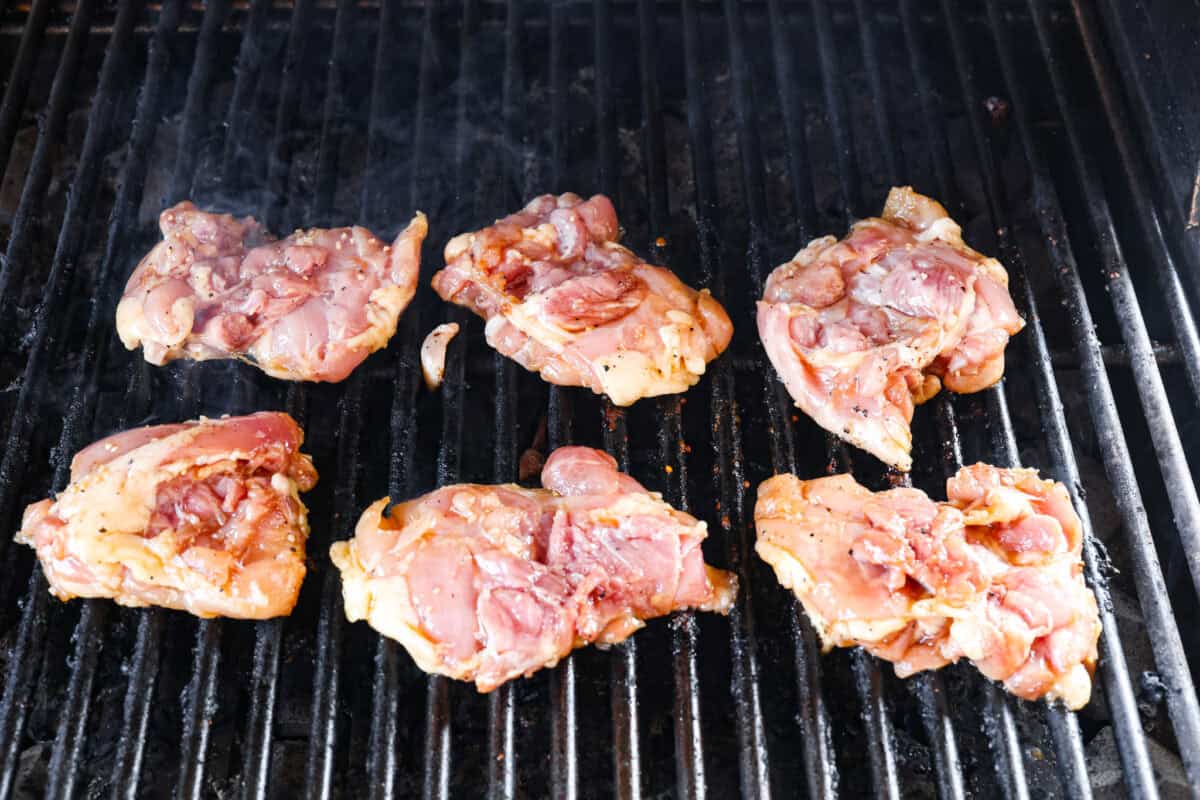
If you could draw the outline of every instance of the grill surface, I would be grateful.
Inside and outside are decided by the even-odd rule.
[[[1200,266],[1200,237],[1188,227],[1197,154],[1194,69],[1172,20],[1114,0],[1070,4],[765,0],[758,2],[387,3],[320,0],[141,4],[32,0],[0,14],[0,62],[9,77],[0,106],[0,242],[0,430],[7,439],[0,466],[0,797],[188,797],[601,796],[1184,797],[1200,784],[1200,713],[1192,675],[1199,662],[1200,508],[1188,459],[1200,457],[1200,349],[1192,309]],[[1005,382],[977,396],[940,396],[916,414],[914,484],[940,497],[945,475],[974,460],[1034,466],[1067,484],[1085,521],[1087,578],[1099,597],[1104,631],[1094,700],[1079,715],[1011,698],[964,666],[899,682],[888,667],[858,651],[822,654],[797,605],[752,552],[753,486],[777,470],[810,476],[848,469],[877,489],[897,480],[866,455],[843,447],[794,410],[759,349],[751,311],[766,274],[809,239],[877,211],[890,184],[907,183],[944,201],[975,246],[1005,262],[1028,327],[1012,343]],[[338,386],[286,386],[238,363],[149,366],[115,339],[111,313],[130,268],[155,240],[158,210],[181,199],[261,218],[275,230],[359,222],[388,237],[419,207],[433,222],[422,273],[427,281],[448,237],[513,210],[534,193],[568,190],[612,195],[632,246],[724,300],[738,328],[732,348],[691,393],[618,410],[581,391],[551,388],[485,347],[479,320],[421,290],[392,345]],[[573,442],[603,446],[643,483],[710,522],[707,560],[737,571],[743,588],[731,616],[675,614],[609,651],[581,650],[553,669],[479,697],[471,687],[420,674],[398,646],[344,620],[327,544],[349,535],[362,504],[386,493],[407,498],[449,481],[515,481],[521,451]],[[303,423],[322,481],[311,495],[310,573],[293,616],[257,625],[51,598],[29,550],[9,543],[24,504],[64,486],[71,454],[92,439],[136,423],[285,408]],[[420,388],[416,351],[422,332],[447,317],[461,323],[438,394]]]

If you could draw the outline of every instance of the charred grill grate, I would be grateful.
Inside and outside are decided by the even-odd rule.
[[[51,599],[29,552],[0,535],[0,797],[243,797],[540,796],[1008,796],[1184,796],[1200,783],[1200,710],[1191,676],[1200,648],[1194,624],[1200,580],[1200,508],[1187,459],[1199,451],[1200,350],[1193,315],[1200,239],[1186,229],[1196,154],[1185,79],[1178,51],[1149,49],[1155,19],[1118,3],[920,2],[633,2],[384,4],[323,0],[141,4],[31,2],[0,14],[0,59],[9,77],[0,106],[0,220],[6,227],[0,273],[1,520],[13,532],[24,503],[63,486],[72,452],[120,426],[225,412],[286,408],[304,424],[323,480],[311,496],[311,573],[292,617],[255,625]],[[751,307],[769,270],[809,239],[876,210],[888,185],[909,182],[944,201],[975,244],[1009,266],[1016,302],[1030,324],[1012,343],[1005,383],[978,396],[941,396],[917,414],[915,484],[933,491],[964,460],[1035,466],[1067,483],[1085,520],[1087,575],[1100,600],[1104,630],[1094,703],[1078,715],[1013,700],[963,666],[903,682],[861,652],[821,655],[810,625],[752,551],[752,487],[774,471],[850,470],[880,489],[894,477],[797,417],[757,347]],[[338,386],[285,386],[237,364],[211,363],[151,369],[114,340],[111,313],[130,267],[155,239],[157,210],[182,198],[264,218],[273,229],[357,221],[388,235],[418,207],[433,221],[422,274],[431,275],[446,237],[506,213],[537,192],[570,190],[611,194],[633,245],[725,300],[737,327],[733,348],[691,393],[618,410],[578,391],[553,389],[486,349],[479,321],[421,291],[393,344]],[[574,441],[602,445],[642,481],[710,522],[709,560],[737,570],[744,588],[729,619],[679,613],[607,653],[583,649],[555,669],[479,697],[472,688],[419,674],[398,646],[344,620],[327,544],[348,535],[366,499],[411,496],[444,482],[517,480],[523,451]],[[462,323],[439,394],[420,389],[415,350],[422,332],[448,316]]]

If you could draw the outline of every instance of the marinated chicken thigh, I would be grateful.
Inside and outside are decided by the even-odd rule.
[[[617,243],[619,227],[611,201],[599,194],[585,201],[571,193],[537,197],[521,211],[479,231],[456,236],[445,247],[446,266],[433,278],[433,287],[443,299],[468,307],[487,321],[485,336],[492,347],[554,384],[586,387],[623,407],[645,397],[682,392],[697,382],[709,363],[727,347],[733,328],[724,308],[705,290],[692,290],[665,268],[650,265]]]
[[[816,239],[770,275],[757,314],[758,329],[766,352],[798,407],[825,428],[902,470],[911,469],[911,420],[915,406],[935,395],[942,386],[959,393],[977,392],[997,382],[1003,374],[1005,344],[1024,325],[1009,296],[1007,273],[998,261],[980,254],[963,243],[960,228],[937,202],[903,186],[890,191],[882,217],[861,220],[841,242],[829,236]]]
[[[935,503],[919,490],[904,488],[872,493],[846,474],[806,481],[787,474],[771,478],[761,486],[755,512],[758,554],[772,565],[781,583],[798,596],[826,648],[858,645],[893,664],[900,678],[967,657],[987,677],[1002,682],[1011,693],[1026,699],[1060,699],[1073,710],[1088,703],[1100,629],[1096,600],[1082,579],[1080,523],[1064,487],[1025,469],[1004,469],[978,464],[963,469],[947,483],[948,502]]]
[[[476,683],[479,692],[488,692],[510,679],[552,666],[573,649],[590,643],[610,645],[621,641],[645,625],[643,620],[688,607],[727,613],[736,589],[735,576],[704,564],[701,548],[706,524],[670,506],[617,469],[615,460],[602,452],[582,447],[563,447],[551,454],[542,471],[543,490],[531,490],[512,485],[451,485],[389,509],[387,497],[370,506],[359,521],[354,539],[333,545],[330,557],[341,571],[346,614],[351,621],[362,620],[404,646],[422,670]]]
[[[336,382],[342,380],[371,353],[385,346],[396,330],[398,318],[415,293],[422,240],[428,231],[425,216],[419,213],[389,247],[361,227],[302,230],[276,241],[254,219],[200,211],[188,201],[164,211],[159,220],[164,239],[140,263],[129,280],[116,312],[117,331],[128,350],[142,346],[145,360],[158,366],[179,358],[195,359],[246,358],[270,375],[282,379]]]
[[[188,611],[198,616],[261,619],[288,614],[294,605],[305,574],[305,544],[308,533],[307,511],[298,494],[315,486],[317,475],[308,456],[298,452],[304,435],[290,415],[263,412],[251,416],[146,427],[115,434],[80,451],[72,462],[70,485],[57,497],[29,505],[15,541],[34,547],[53,594],[66,601],[76,596],[110,598],[127,607],[152,605]]]

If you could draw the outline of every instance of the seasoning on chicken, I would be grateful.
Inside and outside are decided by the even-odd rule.
[[[385,346],[396,330],[398,318],[413,297],[417,281],[421,244],[427,232],[426,218],[419,212],[389,247],[362,227],[299,230],[282,240],[275,240],[255,220],[199,211],[188,201],[162,212],[160,225],[164,238],[140,263],[130,278],[116,312],[117,330],[126,348],[142,346],[145,360],[158,366],[182,357],[196,360],[238,358],[249,360],[268,374],[281,379],[337,382],[342,380],[371,353]]]
[[[72,461],[70,485],[56,498],[33,503],[26,510],[16,541],[34,547],[53,594],[65,601],[75,597],[108,597],[125,606],[158,606],[189,611],[197,616],[263,619],[290,613],[305,575],[305,544],[308,533],[307,512],[298,494],[315,486],[317,475],[308,456],[298,452],[304,435],[292,417],[282,413],[260,413],[249,416],[145,427],[115,434],[80,451]]]
[[[444,374],[447,348],[450,342],[459,332],[460,328],[458,324],[453,322],[440,324],[433,329],[425,338],[420,349],[420,359],[424,380],[428,389],[432,391],[437,389],[441,385]]]
[[[947,484],[948,503],[934,503],[921,491],[908,488],[872,493],[846,474],[806,481],[789,474],[772,477],[760,487],[756,509],[757,553],[773,567],[781,583],[795,592],[827,648],[859,645],[894,664],[898,677],[940,667],[966,656],[987,677],[1002,682],[1011,693],[1026,699],[1060,699],[1073,710],[1088,703],[1100,629],[1096,600],[1082,579],[1080,523],[1064,487],[1025,469],[1002,469],[980,464],[962,469]]]
[[[510,679],[552,666],[573,649],[592,642],[604,646],[620,642],[645,625],[643,620],[688,607],[727,613],[736,590],[735,576],[704,564],[701,548],[706,524],[673,508],[618,469],[612,457],[587,447],[563,447],[551,454],[542,472],[543,489],[532,490],[513,485],[454,485],[386,510],[388,498],[377,501],[363,513],[352,540],[334,544],[330,556],[342,574],[346,615],[352,621],[364,619],[378,631],[402,644],[422,670],[474,682],[480,692],[488,692]]]
[[[903,471],[911,469],[911,423],[914,407],[935,395],[942,386],[959,394],[980,391],[1002,378],[1007,340],[1024,326],[1008,293],[1007,273],[1000,263],[973,250],[962,241],[961,230],[940,204],[905,187],[891,189],[881,218],[862,219],[841,242],[829,236],[816,239],[770,275],[757,314],[758,330],[768,356],[797,405],[820,425]]]
[[[432,286],[443,299],[468,307],[488,321],[484,332],[490,345],[553,384],[586,387],[624,407],[641,398],[683,392],[698,381],[709,363],[727,347],[733,328],[724,308],[706,290],[696,291],[683,284],[670,270],[648,264],[616,241],[620,232],[615,211],[609,199],[599,194],[585,201],[569,193],[560,196],[544,195],[531,201],[523,210],[479,231],[456,236],[445,247],[446,267],[435,275]]]

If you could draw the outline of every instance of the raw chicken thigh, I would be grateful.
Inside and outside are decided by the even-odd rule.
[[[145,359],[158,366],[179,358],[195,359],[246,358],[273,377],[294,380],[340,382],[371,353],[385,346],[396,330],[398,318],[413,297],[417,281],[421,244],[427,232],[426,218],[419,213],[389,247],[361,227],[302,230],[275,241],[255,220],[199,211],[188,201],[162,212],[160,225],[164,238],[140,263],[129,280],[116,312],[117,331],[128,350],[142,346]]]
[[[770,275],[757,314],[758,330],[768,356],[797,405],[823,427],[903,471],[911,468],[911,420],[915,406],[935,395],[942,386],[959,393],[977,392],[1002,378],[1007,341],[1024,326],[1009,295],[1007,273],[999,262],[980,254],[963,243],[960,228],[938,203],[903,186],[890,191],[882,217],[861,220],[841,242],[829,236],[816,239]]]
[[[57,497],[28,506],[15,541],[34,547],[53,594],[66,601],[74,597],[104,597],[128,606],[152,605],[188,611],[198,616],[262,619],[288,614],[294,605],[305,574],[305,544],[308,534],[307,511],[298,494],[315,486],[317,475],[308,456],[298,452],[304,435],[290,415],[260,412],[251,416],[146,427],[115,434],[80,451],[72,462],[70,485]]]
[[[609,199],[599,194],[585,201],[571,194],[538,196],[521,211],[479,231],[456,236],[445,247],[446,267],[435,275],[432,286],[443,299],[469,308],[488,321],[485,330],[489,345],[555,384],[586,387],[624,407],[641,398],[683,392],[698,381],[709,363],[727,347],[733,328],[724,308],[704,289],[698,292],[683,284],[670,270],[648,264],[617,242],[619,231],[616,214]]]
[[[621,641],[645,625],[643,620],[688,607],[727,613],[737,586],[733,575],[704,564],[700,544],[706,536],[706,524],[675,509],[616,468],[616,462],[605,453],[582,447],[564,447],[553,452],[541,472],[544,489],[532,490],[513,485],[450,485],[386,511],[387,497],[371,505],[360,518],[354,539],[333,545],[330,557],[341,571],[346,614],[351,621],[365,619],[375,629],[404,645],[421,670],[475,682],[479,691],[488,692],[510,679],[552,666],[573,649],[590,643],[610,645]]]
[[[900,678],[967,657],[987,677],[1002,682],[1011,693],[1026,699],[1059,699],[1074,710],[1088,703],[1100,629],[1096,600],[1082,579],[1080,523],[1065,488],[1026,469],[1004,469],[979,464],[961,469],[947,484],[948,503],[935,503],[919,490],[904,488],[872,493],[846,474],[806,481],[787,474],[771,478],[760,486],[756,510],[757,552],[799,598],[826,648],[858,645],[893,663]]]

